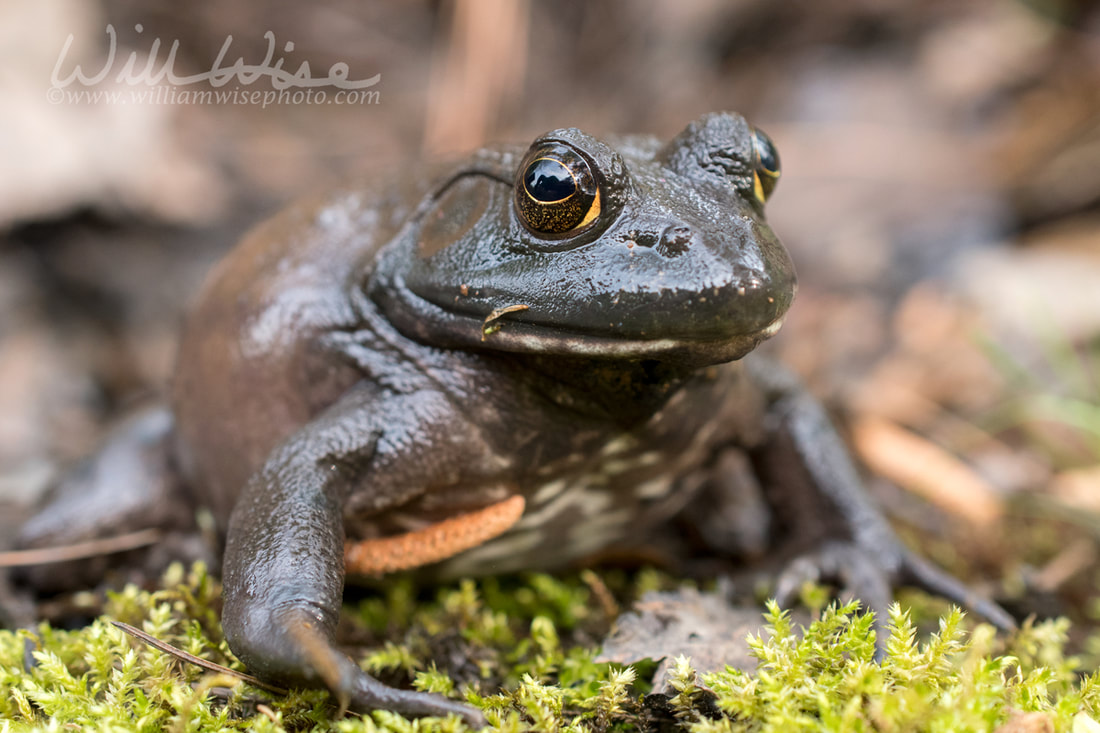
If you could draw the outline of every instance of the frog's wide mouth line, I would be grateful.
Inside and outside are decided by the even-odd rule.
[[[465,329],[478,328],[480,344],[487,348],[517,352],[631,359],[670,357],[681,360],[685,357],[709,363],[719,363],[740,358],[780,330],[785,319],[785,313],[763,328],[746,333],[733,333],[717,338],[701,338],[688,335],[645,338],[577,330],[522,320],[523,310],[515,310],[491,321],[468,313],[449,311],[450,317],[463,321]]]
[[[609,359],[656,359],[703,365],[722,363],[739,359],[779,331],[786,317],[785,309],[766,325],[749,331],[701,335],[681,334],[665,334],[649,337],[542,323],[526,318],[530,311],[519,302],[486,314],[442,305],[416,293],[404,285],[401,277],[397,276],[388,286],[373,289],[373,298],[382,308],[391,324],[407,335],[426,343],[455,348],[472,348],[534,354],[574,356]]]

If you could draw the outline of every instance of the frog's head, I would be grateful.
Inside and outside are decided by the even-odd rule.
[[[482,151],[434,190],[382,258],[370,292],[392,322],[406,334],[436,345],[506,350],[512,352],[670,361],[692,367],[738,359],[777,331],[797,289],[790,256],[765,221],[763,207],[779,176],[778,156],[769,138],[735,114],[710,114],[694,122],[665,146],[645,138],[623,138],[611,146],[572,128],[555,130],[537,138],[526,152],[511,150]]]

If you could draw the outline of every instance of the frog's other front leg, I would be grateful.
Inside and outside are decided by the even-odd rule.
[[[367,390],[352,393],[316,420],[300,430],[273,453],[261,471],[250,480],[230,519],[225,552],[223,629],[230,647],[249,669],[262,678],[279,683],[329,687],[343,704],[358,710],[385,709],[413,716],[457,714],[473,727],[485,725],[480,711],[437,695],[389,688],[364,672],[335,646],[334,635],[339,616],[344,582],[344,505],[360,481],[371,482],[370,467],[382,434],[370,412],[378,408]],[[386,497],[397,502],[404,497]]]
[[[193,508],[172,457],[173,419],[166,407],[154,406],[134,414],[112,430],[98,452],[80,462],[50,489],[36,513],[22,526],[14,542],[16,549],[49,549],[151,529],[161,530],[161,539],[153,552],[146,550],[123,557],[98,555],[87,559],[22,567],[14,574],[18,583],[42,592],[55,592],[94,585],[112,568],[136,569],[155,577],[173,560],[206,557],[206,553],[196,531]]]
[[[782,600],[791,600],[805,580],[836,580],[850,594],[860,599],[883,620],[895,586],[910,583],[976,612],[1004,631],[1015,628],[1015,621],[1001,607],[903,547],[880,512],[872,505],[847,451],[820,404],[809,395],[794,376],[765,360],[748,361],[753,378],[764,388],[770,405],[768,423],[769,439],[751,456],[757,472],[770,495],[786,532],[803,550],[779,578],[776,595]]]

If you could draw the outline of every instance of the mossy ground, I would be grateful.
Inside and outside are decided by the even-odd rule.
[[[484,709],[495,731],[525,731],[992,731],[1012,720],[1017,729],[1100,733],[1100,674],[1082,672],[1080,661],[1065,654],[1068,622],[1056,620],[1026,625],[1010,639],[998,638],[987,625],[968,626],[959,611],[946,612],[934,633],[921,635],[907,613],[896,607],[888,621],[889,653],[883,664],[872,661],[874,643],[870,619],[857,614],[854,606],[832,606],[800,637],[785,614],[769,606],[764,629],[750,643],[761,665],[753,674],[730,669],[696,678],[687,660],[678,660],[672,699],[647,697],[650,663],[633,668],[594,663],[599,638],[609,625],[609,608],[594,598],[607,589],[590,575],[559,578],[533,574],[524,578],[465,582],[419,597],[411,585],[399,582],[346,608],[342,635],[364,667],[387,681],[462,698]],[[0,730],[209,731],[463,731],[465,727],[455,719],[408,721],[389,713],[339,716],[328,693],[308,690],[275,695],[179,661],[123,634],[108,619],[126,622],[195,655],[239,669],[222,639],[218,621],[219,585],[199,566],[186,573],[178,566],[167,572],[160,590],[149,592],[130,587],[108,598],[103,615],[85,628],[68,632],[43,624],[36,633],[0,631]],[[624,601],[668,580],[645,572],[630,576],[610,576],[611,589]]]

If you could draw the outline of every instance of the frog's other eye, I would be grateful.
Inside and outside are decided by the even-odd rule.
[[[532,232],[546,236],[571,235],[586,227],[598,217],[601,208],[599,189],[588,161],[572,148],[562,144],[552,144],[531,150],[519,168],[515,189],[515,207],[521,221]]]
[[[754,177],[753,188],[756,199],[762,204],[769,198],[776,186],[781,174],[779,157],[777,149],[769,137],[761,130],[753,128]]]

